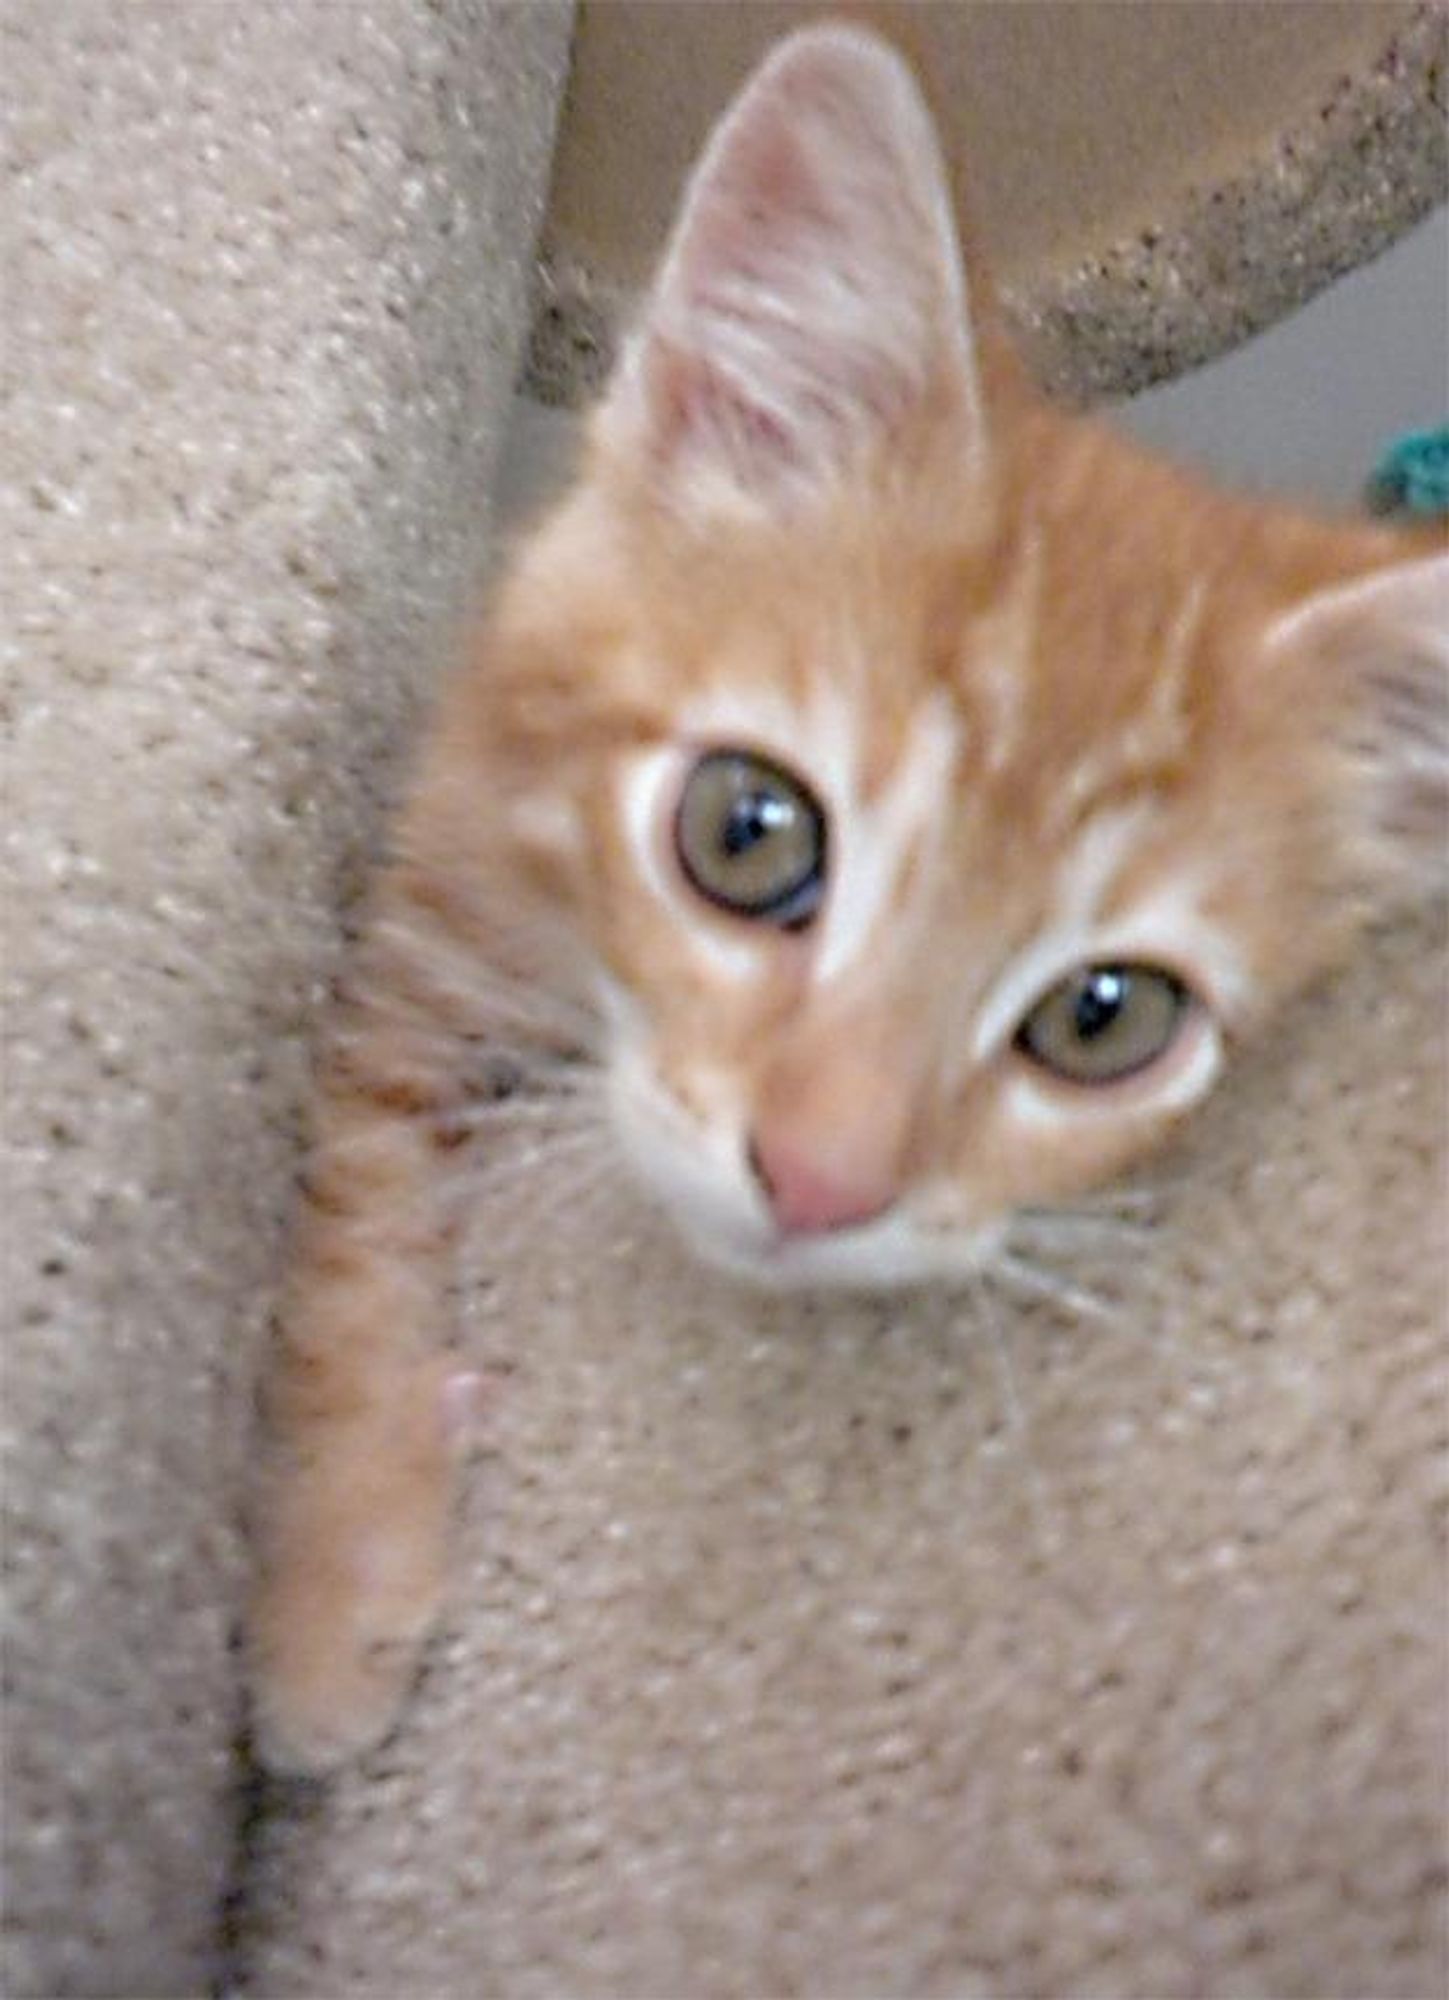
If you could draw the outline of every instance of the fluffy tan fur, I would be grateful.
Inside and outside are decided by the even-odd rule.
[[[867,37],[825,28],[795,38],[749,89],[701,167],[639,338],[597,420],[578,485],[520,552],[425,744],[366,937],[326,1038],[317,1121],[271,1399],[277,1449],[253,1631],[262,1746],[279,1765],[318,1768],[376,1738],[390,1723],[440,1599],[458,1439],[441,1311],[451,1224],[438,1187],[473,1100],[498,1092],[498,1050],[531,1076],[590,1063],[635,1076],[670,1133],[657,1193],[714,1155],[738,1207],[751,1145],[777,1146],[835,1174],[873,1172],[897,1234],[808,1248],[800,1271],[846,1282],[910,1281],[989,1257],[993,1228],[1020,1205],[1068,1198],[1120,1172],[1155,1148],[1215,1075],[1125,1081],[1092,1098],[1033,1075],[1010,1035],[981,1048],[982,1023],[1055,926],[1108,937],[1129,918],[1199,995],[1213,1050],[1230,1046],[1342,953],[1365,919],[1424,888],[1442,861],[1442,690],[1449,597],[1442,543],[1227,498],[1037,398],[999,342],[982,273],[966,282],[943,248],[929,132],[902,67]],[[891,877],[872,905],[865,857],[859,937],[826,975],[818,935],[762,927],[700,902],[675,876],[665,812],[630,822],[630,772],[701,747],[693,716],[743,715],[744,747],[780,752],[862,828],[899,816]],[[871,309],[859,285],[840,302],[810,260],[904,259],[911,316],[874,346],[865,322],[834,349],[831,313]],[[785,216],[804,301],[747,298],[771,214]],[[833,716],[849,741],[850,798],[837,804],[813,765]],[[893,214],[886,233],[834,199],[833,169]],[[709,1255],[713,1193],[685,1226]],[[715,345],[714,298],[727,299],[729,351]]]

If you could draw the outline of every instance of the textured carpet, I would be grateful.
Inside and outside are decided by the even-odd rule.
[[[5,729],[4,1420],[6,1452],[5,1993],[155,1995],[203,1990],[214,1962],[233,1859],[239,1679],[230,1643],[242,1572],[239,1513],[257,1367],[292,1166],[308,1024],[387,768],[483,549],[487,504],[520,337],[569,25],[566,7],[356,0],[11,2],[4,18]]]
[[[403,1732],[359,1776],[278,1797],[247,1916],[256,1994],[453,1996],[1256,1995],[1426,2000],[1444,1989],[1446,1589],[1440,1526],[1446,1379],[1444,956],[1437,925],[1382,938],[1350,977],[1298,1009],[1242,1069],[1162,1175],[1165,1205],[1146,1242],[1084,1246],[1076,1277],[1110,1302],[1107,1324],[997,1306],[995,1330],[965,1305],[769,1305],[698,1273],[622,1191],[525,1179],[480,1215],[468,1339],[501,1384],[471,1494],[453,1626]]]
[[[1443,1556],[1445,984],[1439,927],[1387,936],[1245,1065],[1175,1160],[1147,1240],[1084,1245],[1076,1277],[1106,1299],[1106,1324],[999,1304],[766,1305],[699,1274],[622,1188],[524,1172],[482,1209],[462,1304],[472,1353],[500,1379],[469,1495],[452,1625],[395,1743],[333,1787],[266,1790],[237,1854],[235,1610],[252,1383],[279,1253],[310,1025],[395,752],[479,556],[568,26],[551,5],[36,3],[9,7],[6,295],[9,677],[6,993],[7,1878],[7,1993],[197,1993],[218,1959],[256,1995],[480,1996],[1265,1995],[1423,2000],[1443,1990],[1446,1596]]]

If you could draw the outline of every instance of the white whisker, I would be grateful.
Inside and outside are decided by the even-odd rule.
[[[578,1227],[581,1218],[595,1211],[614,1164],[608,1155],[601,1151],[579,1154],[547,1170],[533,1169],[511,1179],[494,1180],[486,1185],[464,1182],[456,1190],[460,1205],[466,1209],[465,1227],[487,1246],[489,1254],[510,1251],[520,1240],[519,1232],[546,1225],[552,1235]]]
[[[599,1108],[589,1103],[586,1092],[526,1093],[521,1091],[501,1098],[470,1101],[440,1114],[437,1123],[461,1134],[468,1134],[488,1128],[506,1129],[530,1126],[546,1129],[576,1125],[594,1116]]]
[[[579,1191],[596,1186],[612,1163],[610,1154],[602,1147],[584,1147],[549,1156],[547,1174],[538,1176],[538,1191],[557,1207],[567,1198],[568,1207],[566,1219],[571,1223],[574,1219],[574,1200]]]
[[[1149,1221],[1160,1216],[1176,1188],[1169,1182],[1156,1182],[1150,1185],[1110,1187],[1076,1196],[1059,1209],[1031,1210],[1025,1212],[1069,1213],[1082,1216],[1101,1215],[1128,1218],[1140,1217]]]
[[[526,974],[512,970],[465,941],[419,919],[405,920],[381,918],[369,936],[370,950],[397,964],[397,999],[391,1010],[410,1017],[418,1004],[414,994],[444,1006],[480,1029],[511,1024],[535,1034],[554,1034],[587,1047],[596,1046],[601,1026],[596,1011],[582,998],[564,990],[557,972]],[[379,978],[370,996],[375,1007],[387,1008],[391,980]]]
[[[1028,1496],[1034,1531],[1042,1554],[1049,1557],[1059,1549],[1059,1539],[1052,1517],[1039,1467],[1030,1449],[1030,1430],[1006,1333],[981,1273],[970,1273],[968,1283],[979,1321],[986,1327],[997,1363],[1003,1405],[1019,1458],[1026,1474]]]
[[[494,1200],[513,1186],[525,1183],[543,1184],[554,1172],[558,1163],[578,1154],[588,1155],[591,1151],[603,1156],[611,1152],[611,1136],[602,1122],[587,1120],[504,1135],[498,1148],[483,1149],[479,1143],[464,1143],[444,1162],[443,1175],[445,1182],[481,1199]]]
[[[1011,1218],[1011,1234],[1033,1239],[1062,1242],[1064,1246],[1079,1243],[1082,1238],[1097,1239],[1109,1244],[1131,1245],[1135,1251],[1154,1234],[1155,1223],[1152,1217],[1133,1213],[1125,1214],[1065,1209],[1025,1209],[1017,1211]]]
[[[1112,1326],[1118,1324],[1118,1315],[1106,1301],[1077,1283],[1002,1250],[995,1255],[987,1274],[1009,1290],[1014,1287],[1029,1298],[1043,1299],[1064,1309],[1071,1315]]]
[[[1147,1350],[1178,1372],[1195,1375],[1213,1364],[1200,1353],[1189,1350],[1182,1341],[1162,1330],[1142,1324],[1140,1318],[1043,1263],[1040,1246],[1022,1246],[1029,1254],[1020,1258],[1001,1252],[987,1274],[1009,1291],[1014,1287],[1025,1296],[1044,1299],[1075,1317],[1108,1327],[1113,1334]]]
[[[587,1226],[608,1201],[617,1195],[624,1173],[622,1162],[610,1151],[601,1151],[598,1155],[578,1162],[567,1184],[569,1204],[566,1220],[569,1227],[576,1229]]]
[[[603,1090],[603,1074],[595,1064],[562,1057],[542,1058],[534,1051],[510,1050],[503,1052],[519,1064],[518,1093],[535,1095],[574,1095]]]
[[[506,1147],[492,1157],[492,1164],[502,1171],[512,1173],[529,1171],[576,1152],[602,1146],[608,1139],[607,1129],[599,1122],[588,1120],[581,1123],[577,1121],[531,1132],[519,1139],[516,1145]],[[484,1173],[489,1172],[489,1163],[484,1164]]]

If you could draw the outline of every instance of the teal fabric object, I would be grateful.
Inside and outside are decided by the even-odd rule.
[[[1397,440],[1382,456],[1367,488],[1368,504],[1375,513],[1412,515],[1422,517],[1449,517],[1449,422],[1438,427],[1408,432]]]

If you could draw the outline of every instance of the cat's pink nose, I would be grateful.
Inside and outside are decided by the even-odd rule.
[[[772,1214],[781,1231],[788,1234],[819,1233],[856,1226],[873,1219],[891,1206],[899,1189],[895,1177],[882,1161],[877,1167],[865,1160],[848,1167],[838,1161],[824,1162],[812,1157],[808,1149],[782,1136],[759,1135],[750,1143],[750,1164],[769,1201]]]

